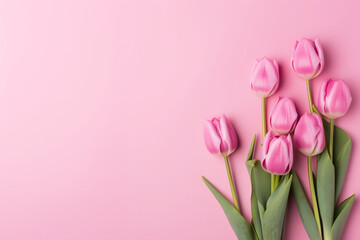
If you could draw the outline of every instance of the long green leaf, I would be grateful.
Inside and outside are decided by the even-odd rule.
[[[289,177],[287,174],[284,178],[279,184],[273,193],[272,193],[267,201],[266,206],[266,208],[268,208],[272,201],[277,198],[277,195],[281,192],[282,186],[283,184],[284,186],[285,182],[287,182],[287,181]],[[285,181],[283,180],[287,180]]]
[[[270,195],[270,183],[271,178],[269,173],[265,172],[262,168],[260,162],[257,160],[249,160],[245,162],[250,175],[252,189],[251,202],[251,208],[254,225],[256,232],[258,236],[261,240],[263,239],[262,228],[262,220],[263,214],[265,210],[266,202]]]
[[[319,234],[317,227],[316,221],[311,207],[305,194],[298,178],[294,172],[292,172],[293,176],[292,187],[292,192],[302,221],[306,231],[310,239],[311,240],[321,240]]]
[[[348,216],[352,206],[355,198],[355,194],[345,200],[336,208],[335,213],[335,217],[336,217],[333,225],[331,231],[333,238],[333,240],[339,240],[340,238],[344,227]]]
[[[255,144],[256,138],[256,134],[255,134],[252,141],[247,157],[246,161],[247,160],[249,160],[253,159],[253,155]]]
[[[331,229],[333,222],[334,209],[335,201],[335,173],[334,166],[330,159],[328,152],[326,150],[318,156],[317,173],[317,191],[318,201],[321,219],[323,224],[324,234],[325,237],[331,233]]]
[[[265,209],[262,204],[258,202],[257,206],[258,206],[260,218],[262,231],[263,231],[263,224]],[[264,234],[263,237],[264,239]]]
[[[252,187],[251,198],[251,203],[252,223],[252,228],[256,239],[263,240],[262,233],[262,228],[259,210],[258,204],[258,200],[256,194],[256,188],[255,175],[253,171],[254,166],[255,168],[259,167],[256,161],[255,160],[251,160],[253,156],[255,145],[256,138],[256,134],[255,134],[251,143],[247,157],[246,165],[248,170],[251,182]]]
[[[253,166],[252,164],[254,163],[248,164],[247,161],[251,161],[253,156],[255,145],[256,137],[256,133],[254,136],[251,144],[249,150],[246,161],[246,165],[248,172],[249,176],[251,176],[251,170]]]
[[[278,187],[278,192],[274,198],[270,203],[264,213],[263,220],[263,238],[267,240],[280,240],[282,235],[283,224],[286,210],[288,198],[292,180],[292,175],[289,179],[285,178],[281,181],[285,181],[284,185],[280,183]]]
[[[202,177],[203,180],[220,204],[224,211],[232,228],[239,240],[252,240],[255,238],[254,237],[249,224],[235,208],[217,189],[204,177]]]
[[[254,178],[252,182],[252,188],[254,188],[256,193],[258,202],[260,202],[263,206],[265,209],[266,203],[271,193],[271,175],[263,170],[261,166],[260,161],[256,160],[248,160],[247,162],[246,160],[246,165],[251,175],[254,175]]]
[[[253,219],[250,224],[250,226],[254,234],[254,236],[255,240],[260,240],[257,234],[254,224]]]
[[[333,159],[335,170],[335,188],[336,200],[338,199],[343,185],[348,165],[350,157],[351,149],[351,145],[352,145],[350,137],[344,130],[336,126],[335,125],[334,132],[334,141],[333,145],[334,145],[333,153],[334,159]],[[327,121],[323,120],[324,128],[327,142],[328,144],[329,138],[329,133],[330,125]]]
[[[258,202],[255,190],[255,183],[254,174],[251,174],[251,183],[252,187],[251,200],[251,207],[252,219],[254,227],[256,234],[260,240],[263,240],[262,229],[262,225],[259,211]]]

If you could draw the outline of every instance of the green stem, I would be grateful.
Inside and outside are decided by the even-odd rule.
[[[273,193],[276,189],[279,184],[280,179],[280,175],[277,175],[271,174],[271,193]]]
[[[228,176],[231,190],[233,199],[234,205],[238,212],[240,213],[239,206],[234,185],[232,176],[229,164],[228,157],[229,156],[224,156]]]
[[[310,189],[312,202],[313,206],[314,214],[318,229],[320,237],[321,240],[322,238],[322,232],[320,218],[317,201],[314,184],[313,178],[312,167],[312,163],[311,158],[312,157],[308,156],[308,173]]]
[[[329,136],[330,134],[329,141],[329,153],[331,161],[333,161],[333,148],[334,132],[334,119],[331,119],[330,117],[330,132]]]
[[[266,98],[262,98],[261,106],[262,108],[262,130],[263,142],[267,131],[266,128],[267,128],[266,123]]]
[[[333,240],[333,237],[332,233],[328,231],[324,231],[324,240]]]
[[[308,100],[309,104],[310,112],[313,113],[313,105],[311,91],[310,82],[309,78],[307,81],[306,79],[307,89]]]
[[[275,181],[274,192],[275,190],[279,184],[280,179],[280,175],[275,175]]]

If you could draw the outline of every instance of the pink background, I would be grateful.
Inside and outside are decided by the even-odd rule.
[[[279,95],[293,97],[300,113],[307,111],[306,86],[289,68],[290,54],[295,41],[301,37],[320,38],[326,56],[324,73],[312,82],[315,99],[322,79],[326,77],[343,78],[351,87],[353,103],[347,115],[335,122],[350,133],[353,140],[353,148],[350,165],[341,199],[360,191],[359,183],[360,99],[360,46],[359,16],[360,1],[286,1],[214,1],[204,0],[102,1],[68,0],[60,1],[38,0],[0,0],[0,238],[8,240],[89,239],[236,239],[219,205],[201,180],[201,175],[205,176],[229,198],[231,196],[223,160],[210,155],[205,148],[202,136],[203,119],[225,113],[233,123],[239,136],[240,145],[238,151],[230,157],[243,213],[250,220],[250,184],[244,161],[253,133],[261,134],[260,101],[251,91],[249,85],[249,71],[255,59],[264,56],[278,59],[281,69],[281,84],[277,94],[269,99],[268,109]],[[292,197],[287,218],[286,239],[307,239]],[[349,217],[342,239],[353,239],[360,234],[359,222],[360,211],[358,198]],[[307,187],[306,162],[304,156],[296,159],[295,168]]]

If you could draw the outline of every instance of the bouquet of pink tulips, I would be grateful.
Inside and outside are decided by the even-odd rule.
[[[245,240],[278,240],[283,239],[283,235],[288,197],[291,190],[296,202],[303,224],[310,240],[339,240],[356,195],[353,195],[338,204],[338,199],[345,177],[351,150],[351,139],[345,131],[334,125],[334,120],[344,115],[348,110],[352,100],[349,88],[343,80],[326,80],[322,83],[316,107],[313,103],[310,82],[320,74],[324,66],[324,59],[323,52],[318,40],[313,41],[305,38],[296,42],[291,58],[290,66],[298,76],[306,80],[309,108],[309,112],[305,113],[299,118],[294,101],[288,97],[279,97],[275,103],[269,115],[269,123],[271,130],[267,132],[266,99],[275,93],[279,84],[279,73],[277,61],[264,58],[256,62],[251,72],[250,82],[251,88],[261,99],[262,105],[262,132],[263,138],[262,151],[263,155],[260,161],[253,159],[255,143],[255,135],[252,141],[246,161],[252,187],[251,196],[251,209],[252,219],[249,224],[241,214],[238,200],[229,163],[229,157],[236,149],[238,144],[236,132],[225,115],[206,121],[204,129],[205,144],[210,153],[224,157],[226,167],[233,199],[233,203],[227,200],[207,179],[203,177],[205,183],[222,207],[238,239]],[[300,182],[292,168],[293,164],[293,144],[307,158],[309,182],[312,208]],[[312,160],[313,156],[317,156],[317,171],[313,173]]]

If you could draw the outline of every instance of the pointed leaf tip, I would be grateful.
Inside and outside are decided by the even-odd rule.
[[[256,138],[256,134],[254,134],[253,140],[252,140],[249,151],[247,156],[247,160],[251,160],[253,157],[254,150]]]
[[[335,213],[336,217],[331,229],[331,232],[334,240],[339,240],[340,238],[347,219],[355,199],[355,194],[352,195],[352,196],[346,199],[340,204],[339,204],[335,210]]]
[[[252,240],[255,238],[254,237],[253,233],[249,224],[235,208],[214,186],[203,177],[204,182],[222,207],[229,222],[238,239],[243,240]]]

